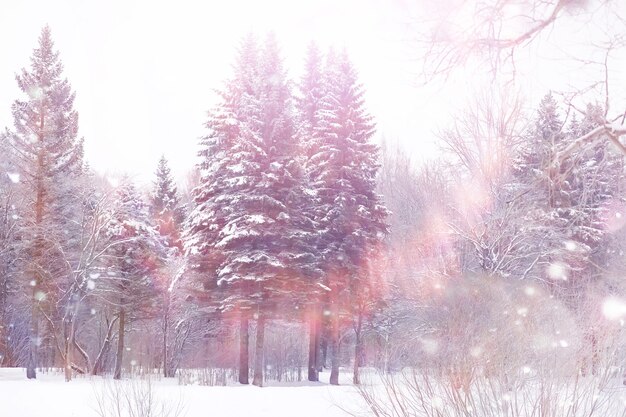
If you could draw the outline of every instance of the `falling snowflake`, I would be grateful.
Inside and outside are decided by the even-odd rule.
[[[483,352],[483,348],[480,346],[475,346],[470,349],[470,355],[473,357],[477,357],[481,356]]]
[[[422,338],[421,341],[422,347],[425,353],[432,355],[436,354],[438,352],[439,348],[439,344],[437,340],[429,338]]]
[[[107,179],[109,183],[113,188],[117,188],[118,187],[120,183],[119,179],[113,178],[107,178]]]
[[[19,183],[20,181],[20,174],[18,173],[7,173],[7,175],[11,182],[15,183]]]
[[[577,250],[577,246],[576,242],[570,240],[565,242],[565,248],[569,251],[575,251]]]
[[[442,410],[444,407],[444,403],[442,399],[438,397],[434,396],[431,400],[431,405],[434,409],[438,410]]]
[[[567,274],[566,276],[567,267],[564,263],[560,262],[555,262],[550,264],[547,271],[549,278],[553,280],[567,280]]]
[[[617,320],[621,318],[626,315],[626,303],[619,299],[614,297],[612,297],[605,300],[602,306],[602,310],[603,314],[607,319],[612,320]]]

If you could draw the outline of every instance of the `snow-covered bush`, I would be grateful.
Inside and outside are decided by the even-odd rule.
[[[183,398],[165,398],[158,395],[149,378],[120,381],[106,379],[94,385],[95,411],[101,417],[183,417],[185,408]]]
[[[452,374],[425,371],[414,369],[407,369],[400,373],[380,375],[380,384],[362,384],[357,388],[372,415],[379,417],[528,417],[536,416],[551,417],[622,417],[626,415],[626,387],[607,373],[593,377],[583,377],[561,378],[535,372],[529,369],[523,369],[507,378],[480,376],[472,379],[469,385],[463,386],[457,385]]]

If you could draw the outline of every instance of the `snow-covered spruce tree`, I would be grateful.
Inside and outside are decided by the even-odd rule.
[[[528,266],[529,276],[539,280],[579,318],[581,327],[587,328],[586,335],[589,341],[588,357],[598,358],[599,337],[593,325],[587,322],[597,320],[600,311],[590,312],[586,310],[586,302],[607,277],[606,272],[614,255],[614,240],[610,233],[616,220],[612,211],[620,202],[619,192],[624,185],[623,160],[606,140],[594,146],[576,150],[563,159],[561,151],[574,139],[592,130],[603,120],[603,110],[593,105],[588,106],[581,121],[574,119],[566,129],[559,117],[556,101],[548,94],[541,102],[535,126],[529,133],[527,141],[516,166],[518,179],[521,185],[518,191],[524,200],[530,201],[530,209],[524,219],[525,229],[530,241],[535,242],[540,254],[534,263]],[[591,367],[595,369],[595,358]]]
[[[184,209],[179,200],[178,191],[166,159],[163,155],[159,160],[153,190],[150,197],[150,212],[160,234],[170,249],[168,255],[171,260],[168,264],[176,264],[182,249],[181,232],[184,216]],[[162,273],[163,303],[161,311],[162,331],[162,351],[163,373],[166,378],[171,376],[168,353],[168,337],[175,310],[173,295],[173,285],[177,275],[176,267],[168,269],[168,273]]]
[[[239,135],[246,132],[244,124],[240,121],[245,113],[244,104],[250,107],[255,97],[258,46],[253,36],[250,35],[242,42],[234,68],[234,76],[226,84],[220,93],[222,102],[209,113],[209,118],[206,125],[209,132],[200,142],[199,158],[200,183],[192,192],[195,206],[187,218],[183,239],[187,268],[193,277],[192,284],[201,284],[194,287],[197,291],[195,298],[203,304],[208,304],[210,311],[222,307],[222,297],[226,292],[218,291],[219,269],[227,256],[222,250],[216,247],[227,218],[238,202],[242,193],[246,192],[246,179],[243,174],[260,170],[252,160],[252,155],[246,155],[242,147],[235,148],[239,141]],[[248,345],[248,335],[250,307],[245,305],[234,307],[238,311],[240,324],[239,329],[240,354],[239,359],[239,383],[248,384],[249,372]],[[239,298],[245,298],[245,288],[239,287]],[[236,174],[242,174],[239,179]]]
[[[557,103],[550,92],[541,101],[533,127],[527,133],[514,166],[514,174],[516,178],[512,187],[519,196],[513,200],[517,203],[524,201],[532,201],[523,221],[526,225],[524,232],[529,235],[528,240],[536,243],[538,256],[528,267],[532,272],[527,275],[542,279],[554,277],[554,282],[564,279],[568,263],[568,253],[565,244],[571,237],[570,230],[561,210],[565,201],[566,194],[562,191],[563,165],[557,162],[558,151],[564,146],[566,139],[563,127],[564,123],[558,113]]]
[[[325,92],[318,114],[319,121],[315,149],[307,164],[307,175],[316,197],[315,205],[316,219],[320,226],[322,240],[319,248],[325,264],[325,285],[328,289],[332,326],[331,335],[332,359],[331,384],[338,384],[340,317],[349,314],[352,306],[361,305],[368,293],[367,258],[383,239],[387,231],[386,220],[388,213],[375,189],[378,166],[378,147],[370,142],[374,132],[374,123],[365,108],[363,86],[358,82],[356,72],[345,51],[337,56],[331,51],[328,55],[324,74]],[[358,314],[364,313],[360,308]],[[358,383],[358,374],[355,379]]]
[[[570,298],[575,303],[579,290],[583,290],[594,273],[588,269],[596,262],[590,262],[595,253],[602,247],[601,243],[607,234],[606,203],[615,198],[623,182],[622,161],[606,142],[587,149],[582,149],[572,153],[566,158],[560,158],[560,152],[575,138],[592,130],[602,119],[602,110],[596,106],[588,106],[585,114],[580,122],[574,119],[567,129],[558,114],[557,104],[550,93],[541,102],[534,127],[529,133],[515,167],[520,194],[525,200],[534,202],[525,219],[527,233],[535,234],[534,239],[541,248],[541,256],[536,263],[534,275],[551,283],[552,290],[561,297]]]
[[[257,322],[255,384],[260,386],[263,381],[262,339],[258,334],[263,332],[264,318],[277,316],[298,317],[302,307],[308,304],[312,294],[317,293],[316,279],[321,273],[318,256],[313,245],[316,236],[315,225],[305,208],[309,206],[310,200],[305,188],[304,175],[299,158],[300,147],[294,129],[294,118],[292,94],[275,37],[269,34],[260,56],[260,82],[261,142],[265,150],[264,174],[257,185],[261,203],[260,208],[267,220],[258,247],[263,247],[264,256],[268,256],[267,265],[246,265],[250,272],[255,271],[261,276],[266,276],[261,280],[257,279],[261,300],[257,306],[260,316]],[[276,262],[270,258],[275,257]]]
[[[615,224],[609,224],[615,221],[615,213],[610,211],[615,207],[608,207],[608,203],[619,204],[623,201],[620,192],[624,187],[623,156],[619,154],[609,140],[605,139],[594,145],[581,149],[565,160],[569,168],[567,180],[564,184],[564,188],[567,193],[569,205],[577,209],[566,214],[574,228],[573,232],[577,241],[581,243],[581,247],[575,248],[579,251],[585,249],[589,261],[584,267],[595,269],[595,272],[587,270],[585,275],[593,280],[600,272],[598,266],[605,266],[612,251],[610,243],[610,232],[616,229]],[[588,104],[580,122],[573,120],[567,132],[567,136],[570,141],[588,133],[604,123],[604,111],[600,105]]]
[[[116,244],[110,246],[108,254],[109,261],[106,268],[106,273],[98,279],[98,289],[106,301],[117,309],[118,321],[118,339],[114,374],[114,378],[121,379],[123,356],[125,349],[124,340],[128,325],[133,320],[153,317],[158,309],[159,299],[159,281],[157,276],[165,258],[165,246],[158,232],[151,222],[147,205],[142,200],[129,178],[123,178],[116,192],[116,197],[112,210],[112,219],[109,225],[108,238]]]
[[[294,135],[291,93],[275,39],[270,36],[260,51],[253,37],[249,36],[243,43],[235,68],[235,74],[222,91],[222,104],[210,114],[208,125],[210,133],[203,141],[202,184],[194,190],[196,207],[189,217],[185,245],[191,268],[204,272],[205,287],[213,294],[209,296],[219,312],[237,311],[240,317],[240,383],[247,383],[247,320],[252,316],[257,320],[255,385],[263,385],[263,338],[266,319],[283,314],[293,315],[303,302],[303,297],[312,281],[307,278],[314,273],[313,253],[309,244],[311,224],[301,212],[302,198],[301,174],[297,159],[298,145]]]
[[[323,58],[319,49],[315,43],[311,43],[308,47],[305,62],[305,71],[298,86],[299,94],[296,99],[297,119],[297,134],[300,142],[302,163],[307,165],[307,160],[317,151],[316,140],[320,121],[319,112],[324,94],[324,86],[322,72]],[[313,291],[310,295],[307,315],[309,324],[308,381],[318,381],[321,362],[320,341],[322,321],[322,310],[321,306],[323,295],[317,291]],[[307,192],[302,195],[306,202],[303,206],[304,215],[313,220],[322,216],[316,212],[315,196],[312,188],[308,182],[309,178],[305,176],[305,184]],[[316,257],[321,269],[323,261],[321,257]]]
[[[591,146],[583,147],[572,154],[564,162],[568,168],[567,176],[563,186],[568,198],[567,203],[569,210],[563,209],[562,217],[566,218],[571,229],[572,239],[567,242],[569,251],[578,256],[576,267],[565,282],[560,283],[558,294],[574,311],[579,320],[579,325],[584,329],[585,345],[580,353],[579,359],[583,373],[587,372],[589,364],[594,375],[597,371],[602,350],[606,350],[604,345],[607,334],[600,329],[603,318],[598,299],[614,292],[614,284],[608,271],[620,267],[623,263],[620,246],[620,237],[614,233],[623,225],[618,208],[625,202],[622,193],[625,183],[623,156],[606,137]],[[604,123],[605,115],[602,106],[588,104],[580,122],[572,122],[567,132],[570,141],[588,133]]]
[[[28,210],[23,214],[24,228],[21,233],[27,262],[25,277],[28,282],[31,299],[30,351],[27,366],[27,378],[36,378],[36,367],[39,363],[37,355],[41,341],[48,340],[40,329],[42,314],[48,318],[47,326],[57,320],[53,311],[59,293],[58,289],[67,285],[64,281],[71,272],[72,259],[66,259],[76,253],[71,248],[76,244],[77,228],[71,220],[74,212],[79,205],[75,180],[82,174],[82,139],[78,139],[78,114],[73,108],[74,94],[67,79],[62,78],[63,67],[53,43],[49,27],[45,27],[40,34],[38,46],[31,57],[31,69],[24,69],[16,78],[19,87],[26,97],[15,101],[12,107],[14,122],[14,130],[5,132],[15,152],[20,182],[28,199]]]

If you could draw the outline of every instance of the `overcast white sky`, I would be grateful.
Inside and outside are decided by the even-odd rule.
[[[411,15],[431,12],[443,4],[434,0],[263,0],[194,1],[120,0],[97,1],[81,0],[0,0],[0,127],[11,126],[10,105],[19,94],[14,78],[15,72],[27,65],[41,28],[48,22],[65,66],[65,73],[77,94],[75,105],[80,114],[80,131],[86,140],[86,154],[91,165],[100,172],[129,172],[141,181],[150,180],[160,154],[165,154],[178,176],[182,176],[194,163],[198,137],[203,136],[206,111],[215,103],[214,89],[228,76],[236,47],[242,36],[251,30],[260,33],[273,29],[279,39],[292,77],[298,76],[308,41],[315,40],[323,47],[331,44],[348,49],[366,87],[368,107],[377,120],[379,135],[398,140],[417,160],[437,153],[432,132],[453,117],[452,109],[461,107],[467,93],[477,89],[475,74],[465,74],[445,83],[421,87],[415,82],[418,69],[405,25],[410,10],[406,5],[420,3],[419,7],[411,7]],[[565,85],[579,79],[578,75],[563,70],[553,55],[528,50],[520,65],[529,70],[521,89],[532,100],[556,84]],[[561,40],[564,34],[550,34]],[[577,28],[576,35],[584,37]]]

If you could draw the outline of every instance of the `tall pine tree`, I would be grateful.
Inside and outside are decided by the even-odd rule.
[[[375,189],[378,167],[378,147],[370,141],[374,133],[374,123],[365,108],[363,87],[358,81],[356,72],[345,51],[337,56],[332,51],[328,54],[324,76],[324,95],[317,115],[319,119],[314,150],[307,164],[307,174],[316,196],[316,221],[320,224],[321,236],[320,251],[324,259],[326,280],[324,285],[329,288],[329,299],[331,315],[331,335],[332,361],[331,384],[338,384],[340,316],[346,316],[351,304],[360,302],[367,293],[368,282],[366,260],[388,232],[386,220],[388,213]]]
[[[298,126],[298,133],[301,149],[301,158],[305,167],[308,160],[317,150],[317,130],[319,129],[321,104],[325,93],[322,72],[323,61],[321,52],[315,43],[311,43],[308,47],[305,62],[305,71],[300,81],[299,92],[296,102]],[[324,293],[319,285],[315,291],[311,291],[309,295],[308,317],[309,327],[308,381],[319,381],[319,368],[321,364],[320,346],[322,325],[322,319],[321,304]],[[316,211],[316,200],[315,191],[309,180],[309,176],[304,177],[306,189],[302,196],[303,200],[303,205],[302,209],[305,216],[313,221],[320,216]],[[319,270],[323,268],[323,257],[315,257]],[[310,242],[317,247],[318,240]]]
[[[240,382],[247,383],[247,321],[251,316],[257,320],[255,384],[261,385],[263,380],[263,338],[266,319],[299,307],[302,300],[299,296],[311,282],[309,278],[314,269],[311,259],[314,255],[307,244],[312,228],[307,218],[301,214],[302,174],[297,158],[298,146],[294,132],[291,93],[275,39],[271,35],[260,51],[251,36],[244,41],[235,68],[235,76],[224,88],[222,105],[211,113],[208,125],[210,132],[203,144],[202,183],[194,192],[197,208],[191,213],[185,238],[186,251],[194,268],[213,273],[211,281],[204,284],[217,296],[212,298],[220,312],[237,311],[240,316]]]
[[[571,141],[590,131],[602,122],[603,112],[600,107],[589,105],[581,121],[574,118],[567,129],[561,120],[556,101],[551,94],[547,94],[540,103],[534,126],[528,133],[515,167],[515,172],[518,183],[518,193],[530,202],[531,208],[527,211],[525,233],[532,234],[529,238],[537,243],[539,256],[533,271],[535,277],[552,283],[551,287],[559,296],[571,298],[587,285],[589,278],[598,274],[592,272],[592,258],[606,236],[606,203],[616,197],[623,178],[621,158],[613,152],[609,145],[603,142],[590,147],[582,148],[564,159],[559,154]]]
[[[202,282],[198,292],[198,298],[218,309],[224,309],[221,300],[225,292],[218,291],[219,269],[225,258],[225,254],[216,247],[230,211],[238,205],[238,201],[246,191],[246,174],[258,171],[258,165],[252,161],[252,154],[238,144],[239,136],[248,132],[240,120],[254,103],[256,91],[256,77],[258,54],[258,46],[254,36],[250,35],[242,42],[234,68],[234,76],[226,84],[220,93],[222,102],[209,113],[209,119],[206,125],[210,132],[201,140],[199,154],[200,185],[193,190],[195,207],[188,217],[183,238],[188,270]],[[239,370],[239,382],[247,385],[249,371],[248,348],[249,306],[237,306],[240,323],[239,335],[240,345]],[[239,288],[239,298],[245,298],[244,288]]]
[[[74,94],[68,81],[62,77],[63,66],[59,58],[59,53],[55,51],[50,29],[46,26],[40,34],[38,46],[33,52],[30,69],[25,69],[15,78],[25,98],[15,101],[12,107],[15,129],[6,133],[17,155],[17,165],[25,191],[31,201],[24,216],[27,225],[24,234],[25,250],[28,255],[29,262],[27,275],[30,287],[32,305],[29,354],[27,373],[28,378],[36,378],[37,353],[44,336],[40,330],[41,310],[54,318],[52,311],[59,293],[57,289],[63,278],[71,274],[71,259],[67,259],[65,255],[74,253],[69,246],[76,244],[77,230],[71,221],[72,215],[78,204],[75,179],[82,174],[82,160],[83,156],[82,139],[78,139],[78,114],[73,108]]]
[[[182,253],[181,229],[184,219],[184,207],[180,204],[177,188],[172,177],[166,158],[162,156],[159,161],[153,190],[150,197],[150,212],[159,232],[170,250],[168,255],[173,264]],[[165,377],[170,377],[171,375],[168,351],[168,337],[174,312],[172,288],[177,274],[173,272],[162,274],[163,304],[161,309],[162,321],[162,344],[163,372]]]
[[[166,251],[162,239],[151,221],[146,203],[142,200],[131,181],[124,177],[116,191],[108,231],[108,238],[113,244],[109,245],[108,262],[105,275],[98,279],[102,298],[117,309],[118,329],[118,340],[114,374],[114,378],[121,379],[123,358],[125,348],[125,336],[132,320],[155,317],[160,301],[157,295],[164,289],[159,287],[158,273],[163,266]]]

